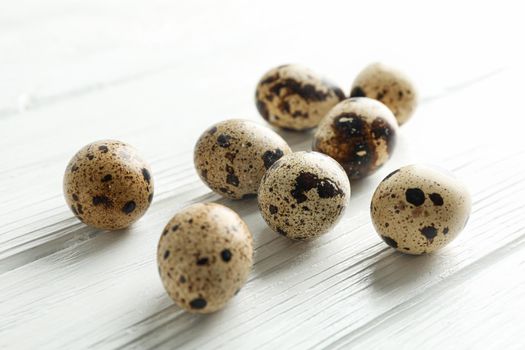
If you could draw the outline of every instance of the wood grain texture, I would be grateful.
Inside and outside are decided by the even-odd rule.
[[[292,3],[272,1],[261,3],[195,1],[185,4],[163,1],[92,1],[88,3],[52,0],[39,4],[26,0],[4,4],[0,16],[0,160],[0,349],[230,348],[285,349],[408,348],[523,348],[525,279],[525,145],[523,141],[524,115],[518,83],[525,73],[517,63],[522,55],[510,42],[520,32],[516,10],[479,5],[476,16],[469,17],[469,34],[464,29],[468,5],[455,4],[453,14],[444,6],[431,10],[413,4],[410,11],[400,11],[399,4],[304,3],[299,9]],[[420,87],[422,102],[412,120],[402,127],[395,155],[376,175],[352,184],[352,198],[345,216],[332,232],[312,242],[292,242],[270,231],[261,218],[255,201],[229,201],[210,192],[200,181],[192,165],[192,147],[199,134],[211,124],[225,118],[242,117],[259,121],[252,97],[259,75],[274,65],[297,61],[327,75],[348,92],[352,78],[364,64],[379,59],[394,63],[407,71]],[[164,225],[182,206],[201,201],[213,201],[227,205],[243,216],[255,238],[255,266],[247,284],[223,311],[207,316],[190,315],[177,308],[165,293],[157,273],[155,258],[157,240]],[[467,228],[454,242],[438,253],[420,257],[403,256],[388,248],[373,230],[368,211],[371,194],[382,177],[395,168],[410,163],[432,163],[451,170],[467,184],[473,196],[473,213]],[[77,222],[62,199],[62,175],[69,158],[84,144],[102,138],[117,138],[135,145],[150,162],[157,192],[149,212],[128,230],[102,233]],[[295,150],[310,150],[311,134],[280,132]],[[485,25],[487,16],[500,19],[494,28]]]

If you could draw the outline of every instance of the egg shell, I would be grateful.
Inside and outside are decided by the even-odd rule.
[[[256,195],[262,176],[271,165],[284,155],[292,152],[286,141],[271,129],[251,121],[238,119],[232,119],[215,124],[203,133],[197,142],[194,152],[194,164],[201,179],[214,191],[228,198],[239,199]]]
[[[370,175],[377,171],[391,156],[395,147],[398,130],[397,122],[391,111],[380,102],[367,97],[346,99],[335,106],[321,122],[314,136],[313,150],[328,155],[338,161],[345,170],[350,179],[359,179]]]
[[[382,102],[392,111],[400,125],[404,124],[413,114],[417,106],[417,95],[416,88],[406,75],[396,69],[380,63],[372,63],[360,72],[353,82],[351,90],[350,97],[368,97],[376,99]]]
[[[286,156],[277,161],[267,172],[261,182],[258,194],[258,205],[264,219],[270,227],[276,232],[291,239],[300,240],[315,238],[327,232],[337,223],[344,213],[350,196],[350,183],[344,171],[339,164],[329,157],[316,152],[297,152]]]
[[[221,205],[212,203],[198,203],[185,208],[178,212],[165,227],[158,243],[157,258],[160,277],[167,292],[179,307],[193,313],[211,313],[223,308],[228,301],[237,293],[244,284],[252,267],[253,251],[252,235],[244,222],[233,210]]]
[[[447,245],[463,230],[469,218],[471,207],[471,199],[468,191],[464,184],[454,177],[431,167],[419,165],[411,165],[400,168],[388,175],[378,186],[372,198],[371,205],[371,215],[373,224],[377,232],[387,244],[403,253],[412,254],[430,253]]]
[[[283,65],[271,70],[264,75],[259,82],[256,89],[256,105],[261,116],[272,125],[286,129],[295,130],[303,130],[316,127],[320,121],[332,107],[345,98],[343,91],[330,82],[320,77],[310,70],[299,65]]]
[[[77,152],[67,166],[63,181],[63,190],[66,202],[76,217],[86,224],[95,228],[113,230],[126,228],[139,219],[147,210],[153,198],[154,186],[150,167],[139,155],[135,148],[123,142],[115,140],[101,140],[87,145]]]

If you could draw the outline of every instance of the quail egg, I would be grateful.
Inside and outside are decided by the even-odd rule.
[[[417,95],[415,87],[409,79],[401,72],[393,68],[380,63],[373,63],[360,72],[354,81],[351,90],[350,97],[368,97],[376,99],[382,102],[392,111],[400,125],[404,124],[412,115],[417,105]]]
[[[329,157],[316,152],[296,152],[283,157],[272,165],[262,179],[258,194],[258,205],[264,219],[275,232],[294,240],[301,240],[314,238],[328,232],[341,218],[347,205],[350,195],[350,183],[344,171],[338,163]]]
[[[469,192],[461,182],[451,175],[426,166],[416,165],[410,165],[401,168],[391,173],[380,183],[372,197],[371,206],[371,215],[373,224],[377,232],[388,245],[403,253],[412,254],[418,254],[429,253],[441,248],[453,240],[463,229],[466,225],[470,214],[471,202]]]
[[[194,161],[196,169],[202,180],[214,191],[228,198],[238,199],[246,197],[255,196],[261,179],[265,172],[273,163],[284,155],[291,153],[290,147],[279,135],[269,128],[247,120],[233,119],[215,124],[203,133],[197,142],[194,152]]]
[[[262,117],[272,125],[286,129],[295,130],[309,129],[317,126],[319,122],[332,107],[345,98],[344,94],[341,89],[329,82],[324,80],[308,69],[298,65],[283,65],[271,70],[264,75],[259,82],[256,89],[256,102],[257,108]]]
[[[185,208],[179,212],[168,222],[163,231],[158,244],[157,259],[160,277],[167,292],[179,307],[193,313],[211,313],[223,308],[228,301],[239,291],[246,281],[252,266],[253,253],[252,238],[251,234],[243,220],[232,210],[222,205],[211,203],[198,203]]]
[[[359,179],[372,174],[390,158],[395,146],[398,127],[396,120],[391,111],[379,101],[364,97],[346,99],[334,107],[321,122],[314,136],[313,150],[323,153],[333,158],[341,164],[350,179]]]
[[[141,217],[147,210],[153,198],[153,181],[149,165],[139,156],[135,148],[125,143],[114,140],[102,140],[87,145],[75,154],[67,166],[63,182],[63,189],[66,202],[77,218],[86,224],[101,229],[113,230],[126,228]]]

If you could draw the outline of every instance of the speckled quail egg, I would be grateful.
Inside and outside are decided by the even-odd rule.
[[[86,224],[101,229],[115,230],[128,227],[145,213],[152,201],[154,188],[150,167],[138,154],[135,148],[125,143],[114,140],[102,140],[87,145],[76,153],[67,166],[63,182],[63,189],[66,202],[77,218]]]
[[[395,146],[398,127],[395,118],[390,110],[381,102],[368,98],[348,98],[334,107],[321,122],[314,136],[313,150],[329,155],[341,164],[350,179],[359,179],[372,174],[390,158]]]
[[[371,205],[371,216],[374,227],[383,240],[390,246],[401,252],[409,254],[418,254],[429,253],[441,248],[454,239],[464,228],[469,218],[471,207],[471,199],[467,189],[460,181],[450,174],[426,166],[416,165],[410,165],[401,168],[389,174],[378,186],[372,198]]]
[[[252,238],[251,234],[243,220],[232,210],[224,206],[213,203],[198,203],[185,208],[176,214],[168,223],[163,231],[158,244],[157,258],[160,277],[167,292],[179,307],[194,313],[210,313],[221,309],[240,289],[246,281],[252,266],[253,253]]]
[[[283,157],[272,166],[263,177],[258,194],[258,205],[264,219],[275,232],[294,240],[301,240],[314,238],[328,232],[341,218],[347,205],[350,195],[350,183],[344,171],[338,163],[329,157],[316,152],[296,152]]]
[[[309,129],[317,126],[319,122],[332,107],[345,98],[344,94],[341,89],[326,80],[322,79],[310,70],[299,65],[283,65],[271,70],[264,75],[259,82],[256,89],[256,106],[262,117],[272,125],[286,129],[295,130]]]
[[[404,124],[412,115],[417,105],[417,95],[415,87],[409,79],[401,72],[393,68],[380,63],[373,63],[360,72],[353,82],[351,90],[350,97],[368,97],[376,99],[380,101],[390,108],[400,125]]]
[[[228,198],[238,199],[246,197],[255,196],[261,179],[268,168],[283,155],[291,153],[290,147],[279,135],[269,128],[247,120],[233,119],[218,123],[204,132],[197,142],[194,152],[194,161],[196,169],[202,180],[214,191]]]

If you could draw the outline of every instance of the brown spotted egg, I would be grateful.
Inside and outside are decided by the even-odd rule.
[[[374,227],[383,240],[390,246],[403,253],[412,254],[418,254],[429,253],[441,248],[453,240],[463,229],[467,223],[471,208],[471,200],[468,190],[461,182],[451,175],[426,166],[410,165],[401,168],[388,175],[378,186],[372,198],[371,205],[371,216]]]
[[[153,181],[149,165],[139,156],[135,148],[125,143],[114,140],[102,140],[87,145],[77,152],[67,166],[63,182],[63,189],[66,202],[76,217],[86,224],[101,229],[113,230],[126,228],[139,219],[147,210],[153,198]]]
[[[228,198],[238,199],[246,197],[255,196],[261,179],[265,172],[273,163],[284,155],[291,153],[290,147],[279,135],[269,128],[247,120],[233,119],[215,124],[203,133],[197,142],[194,152],[194,161],[196,169],[202,180],[214,191]]]
[[[381,102],[368,98],[348,98],[334,107],[321,122],[314,136],[313,150],[326,154],[338,161],[345,170],[350,179],[359,179],[372,174],[390,158],[395,146],[398,127],[396,120],[391,111]]]
[[[310,70],[298,65],[283,65],[271,70],[264,75],[259,82],[256,89],[256,105],[261,116],[272,125],[286,129],[297,130],[309,129],[317,126],[319,122],[332,107],[345,98],[343,91],[331,83],[321,78]]]
[[[376,99],[382,102],[392,111],[400,125],[404,124],[412,115],[417,106],[417,95],[415,87],[409,79],[401,72],[393,68],[380,63],[373,63],[360,72],[354,81],[351,90],[350,97],[368,97]]]
[[[264,219],[275,232],[294,240],[301,240],[314,238],[328,232],[341,218],[347,205],[350,195],[350,183],[344,171],[338,163],[329,157],[316,152],[296,152],[283,157],[273,164],[262,179],[258,194],[258,205]]]
[[[167,292],[178,306],[190,312],[199,313],[210,313],[221,309],[240,289],[246,281],[252,266],[253,247],[251,234],[243,220],[232,210],[224,206],[213,203],[198,203],[185,208],[176,214],[168,223],[163,231],[158,244],[157,258],[160,277]]]

